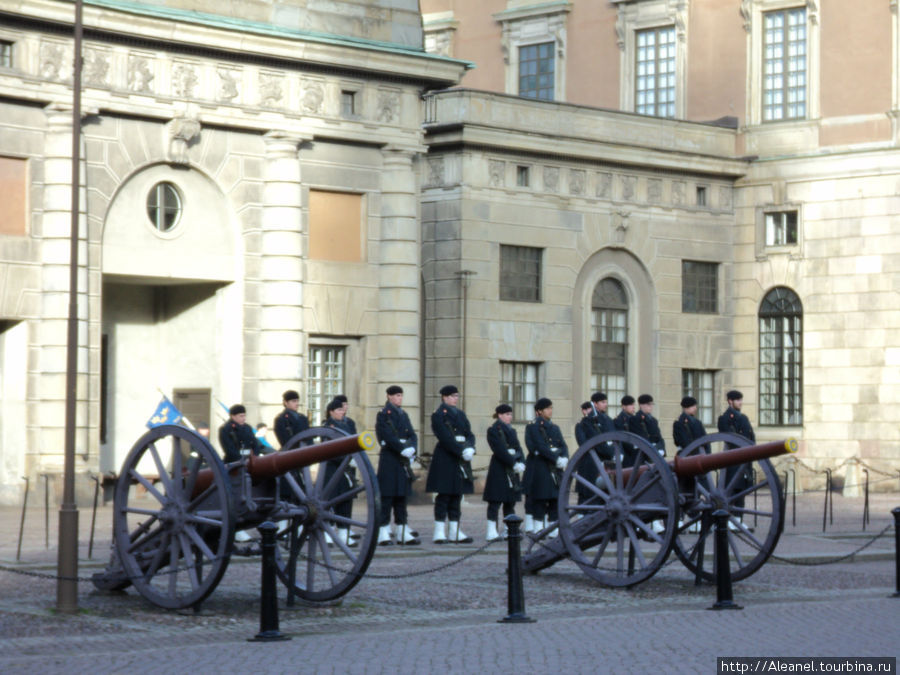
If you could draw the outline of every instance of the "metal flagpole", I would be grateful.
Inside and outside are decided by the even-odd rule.
[[[73,68],[72,153],[72,169],[69,289],[65,401],[65,436],[63,497],[59,512],[57,610],[61,612],[73,613],[78,611],[77,579],[78,569],[78,514],[74,491],[75,435],[77,392],[77,297],[80,173],[81,110],[82,40],[82,0],[75,0]]]

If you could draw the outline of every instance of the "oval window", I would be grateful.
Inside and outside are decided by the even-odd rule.
[[[182,202],[180,193],[172,183],[166,182],[159,182],[150,191],[147,198],[147,213],[152,224],[159,232],[169,232],[178,224],[182,209]]]

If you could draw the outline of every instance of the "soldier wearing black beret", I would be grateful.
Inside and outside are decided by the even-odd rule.
[[[525,469],[525,458],[515,430],[511,425],[513,414],[512,407],[507,404],[501,404],[495,408],[494,417],[496,421],[487,429],[487,441],[492,453],[483,494],[483,501],[488,502],[486,538],[488,542],[500,539],[497,523],[500,507],[502,503],[504,517],[515,513],[515,504],[521,497],[521,478]]]
[[[628,430],[645,439],[650,442],[654,449],[663,457],[666,453],[665,442],[661,434],[658,421],[652,414],[654,405],[653,397],[648,394],[641,394],[638,399],[639,411],[628,420]]]
[[[696,417],[698,406],[697,400],[693,397],[689,396],[685,396],[681,401],[681,405],[683,412],[673,424],[673,438],[676,446],[680,449],[685,448],[694,441],[706,435],[706,431],[702,421]]]
[[[407,499],[412,493],[412,473],[411,464],[416,458],[418,439],[408,415],[402,408],[403,390],[399,385],[391,385],[386,389],[387,401],[376,417],[375,433],[380,447],[377,475],[381,497],[378,545],[392,545],[390,526],[392,509],[397,530],[397,543],[401,545],[420,545],[417,535],[408,525]]]
[[[568,462],[568,449],[559,427],[551,421],[553,410],[552,401],[548,398],[541,398],[533,405],[537,416],[526,426],[525,439],[529,455],[526,461],[526,470],[529,476],[525,486],[532,501],[533,531],[552,526],[556,520],[557,502],[561,475]]]
[[[625,395],[620,400],[621,408],[620,412],[613,421],[617,431],[629,431],[629,421],[634,416],[636,402],[633,396]],[[623,466],[633,466],[636,452],[634,446],[624,442],[622,443],[623,459]]]
[[[437,440],[426,480],[426,491],[436,493],[434,505],[434,516],[435,520],[433,538],[434,543],[470,543],[474,540],[462,531],[460,525],[462,494],[472,494],[474,487],[471,460],[475,453],[475,439],[468,419],[463,411],[458,408],[459,393],[456,385],[446,385],[440,389],[441,403],[431,417],[431,428]],[[445,530],[445,519],[448,524]]]
[[[256,436],[252,427],[246,423],[246,408],[240,404],[235,404],[229,410],[229,420],[219,427],[219,441],[224,453],[224,461],[228,463],[240,460],[245,452],[257,455],[262,454],[262,446]]]
[[[755,443],[755,434],[749,419],[746,415],[741,412],[743,400],[743,394],[737,390],[729,390],[726,395],[728,407],[718,420],[718,430],[723,433],[732,433],[737,434]],[[726,485],[730,485],[733,477],[740,472],[741,476],[733,487],[733,492],[739,492],[750,486],[750,465],[745,464],[737,467],[730,467],[726,469]],[[735,506],[743,508],[745,500],[741,497],[735,501]],[[729,524],[733,528],[737,526]]]
[[[274,424],[274,428],[276,436],[282,448],[295,435],[310,428],[308,418],[298,412],[300,403],[299,398],[299,393],[293,390],[286,390],[283,395],[283,401],[284,409],[275,419]]]

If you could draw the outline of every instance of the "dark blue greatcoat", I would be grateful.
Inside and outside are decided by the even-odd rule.
[[[580,446],[595,436],[617,430],[613,421],[605,412],[599,412],[593,408],[591,413],[582,418],[576,426],[575,433]],[[590,482],[594,482],[599,475],[599,471],[595,462],[588,456],[579,462],[578,474]],[[612,449],[605,443],[594,447],[601,459],[612,459],[613,455]],[[576,491],[584,500],[594,494],[579,482],[576,486]]]
[[[636,414],[629,418],[627,430],[647,440],[653,445],[655,449],[660,450],[665,454],[665,442],[662,436],[658,422],[654,416],[639,410]]]
[[[230,419],[220,426],[218,433],[220,445],[221,445],[226,463],[241,460],[241,448],[252,450],[252,454],[257,455],[263,454],[263,448],[251,426],[247,424],[239,424]]]
[[[487,429],[487,439],[492,455],[488,470],[483,497],[483,501],[505,503],[518,502],[521,496],[521,487],[518,475],[513,470],[513,466],[518,462],[525,463],[525,457],[514,428],[498,419]]]
[[[533,500],[551,500],[558,499],[560,472],[556,467],[556,462],[559,457],[568,457],[568,448],[562,436],[560,428],[551,421],[538,416],[526,426],[525,436],[526,446],[529,452],[526,464],[530,463],[529,480],[525,490]],[[557,448],[556,453],[550,448]]]
[[[475,439],[468,419],[462,410],[442,403],[431,416],[431,426],[437,441],[429,469],[426,484],[426,491],[440,494],[459,495],[472,493],[474,489],[470,463],[462,459],[463,448],[475,446]],[[456,437],[462,437],[463,441],[457,441]]]
[[[356,470],[348,464],[341,477],[336,480],[332,489],[328,491],[327,498],[332,498],[347,492],[354,487]],[[323,488],[328,485],[343,461],[343,457],[326,460]],[[323,421],[321,426],[336,429],[348,435],[352,435],[351,428],[346,421],[329,417]],[[352,497],[335,505],[334,510],[338,515],[349,517],[352,509]]]
[[[748,417],[739,411],[729,406],[723,414],[718,419],[718,431],[725,433],[734,433],[742,436],[755,443],[755,434]]]
[[[418,448],[418,440],[408,415],[403,409],[394,405],[388,401],[376,416],[375,432],[380,448],[377,474],[381,497],[396,497],[409,496],[411,491],[410,461],[400,453],[408,447]]]
[[[309,422],[307,417],[295,411],[286,408],[275,418],[274,425],[275,434],[282,448],[295,435],[310,428]]]
[[[679,448],[684,448],[694,441],[706,435],[706,431],[702,422],[696,417],[683,412],[673,424],[673,437],[675,445]]]

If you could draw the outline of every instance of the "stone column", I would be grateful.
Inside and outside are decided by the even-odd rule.
[[[306,341],[303,332],[303,300],[302,191],[299,149],[305,138],[274,131],[265,135],[266,152],[264,176],[260,273],[261,290],[260,297],[259,392],[263,418],[268,423],[281,407],[281,395],[285,389],[301,389],[300,382],[305,379],[304,360]]]
[[[72,170],[72,107],[54,104],[46,107],[47,123],[45,147],[42,217],[38,237],[40,241],[41,283],[40,322],[32,327],[32,352],[29,359],[29,419],[35,423],[28,426],[28,448],[39,455],[29,464],[35,472],[62,472],[64,460],[67,328],[69,293]],[[77,320],[78,324],[76,428],[75,447],[77,456],[84,456],[88,451],[87,429],[88,313],[85,224],[83,214],[85,198],[82,190],[79,223]]]
[[[413,163],[414,151],[387,146],[383,152],[383,165],[381,231],[379,270],[378,356],[376,401],[384,396],[384,388],[391,384],[398,384],[404,388],[404,406],[414,421],[418,416],[420,361],[420,286],[419,282],[420,256],[419,230],[417,219],[417,190]]]

